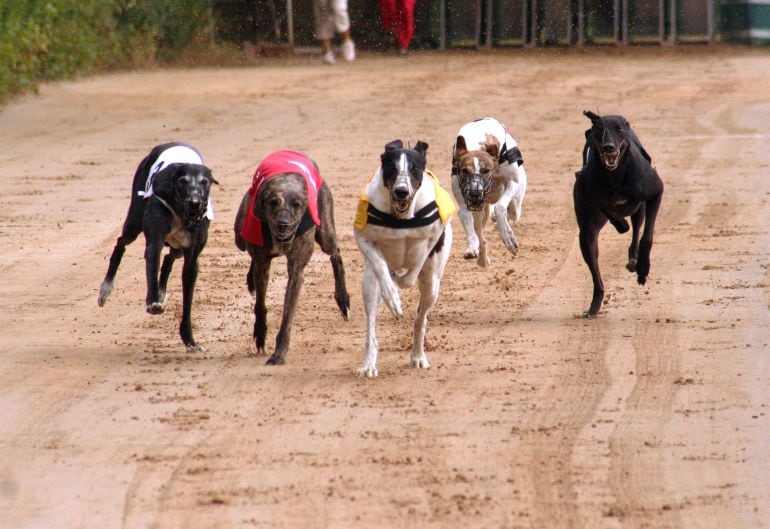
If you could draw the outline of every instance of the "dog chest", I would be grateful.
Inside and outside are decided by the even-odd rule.
[[[175,249],[184,249],[189,248],[192,244],[192,233],[188,230],[184,228],[180,219],[174,216],[170,232],[166,236],[165,241],[169,246]]]
[[[384,227],[369,225],[360,233],[369,240],[379,249],[390,270],[416,269],[422,267],[428,255],[443,231],[443,225],[439,223],[424,227],[396,230]]]

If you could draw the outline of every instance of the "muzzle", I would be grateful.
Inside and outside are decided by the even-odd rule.
[[[492,186],[492,180],[490,179],[485,181],[478,172],[465,178],[461,184],[461,192],[465,201],[467,209],[471,211],[479,211],[483,208],[486,198],[490,191]]]
[[[186,227],[196,224],[205,216],[208,204],[208,198],[203,190],[194,188],[188,190],[188,194],[184,197],[177,195],[177,203],[182,205],[182,213]]]

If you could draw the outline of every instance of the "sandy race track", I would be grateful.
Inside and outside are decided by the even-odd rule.
[[[754,528],[770,527],[770,53],[760,51],[700,48],[423,54],[407,57],[364,55],[358,62],[327,67],[306,57],[235,69],[165,70],[110,75],[51,85],[0,109],[0,529],[273,528]],[[440,300],[431,315],[426,347],[433,366],[425,372],[408,367],[416,292],[405,292],[406,319],[398,322],[381,307],[379,379],[356,378],[363,357],[362,260],[352,237],[352,220],[360,187],[375,168],[384,144],[396,138],[429,142],[428,163],[447,184],[453,135],[465,121],[491,114],[508,124],[522,147],[530,182],[518,235],[522,250],[512,259],[489,227],[493,267],[484,271],[462,258],[465,241],[459,222]],[[352,301],[351,321],[344,323],[333,305],[331,269],[318,249],[308,267],[286,366],[266,367],[251,341],[252,303],[244,279],[249,260],[233,245],[232,220],[258,160],[279,147],[304,150],[316,159],[335,196],[337,223]],[[151,146],[176,138],[198,146],[221,184],[213,191],[217,216],[202,261],[192,320],[203,354],[186,354],[177,334],[181,299],[180,266],[175,270],[166,314],[145,314],[143,239],[129,246],[108,305],[97,308],[97,292],[127,208],[132,172]],[[578,318],[588,306],[592,284],[578,247],[571,192],[587,122],[582,109],[627,115],[667,185],[657,229],[649,284],[641,288],[624,268],[628,237],[605,227],[601,239],[601,261],[608,297],[598,319]],[[280,319],[286,268],[282,259],[274,263],[269,298],[269,353]]]

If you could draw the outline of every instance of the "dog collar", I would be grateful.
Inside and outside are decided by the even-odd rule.
[[[421,227],[430,225],[440,218],[438,206],[436,202],[432,201],[415,213],[413,217],[406,219],[400,218],[388,213],[381,211],[371,204],[368,204],[367,213],[367,223],[374,225],[397,229],[404,229]]]

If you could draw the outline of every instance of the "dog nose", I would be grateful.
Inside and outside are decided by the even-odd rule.
[[[484,188],[481,182],[475,181],[470,184],[468,192],[470,197],[475,199],[479,199],[483,197]]]
[[[395,188],[393,192],[394,195],[396,199],[401,200],[405,200],[409,197],[409,193],[408,189],[404,188]]]
[[[612,153],[616,151],[616,148],[614,144],[610,143],[603,143],[601,147],[603,152],[608,154]]]

